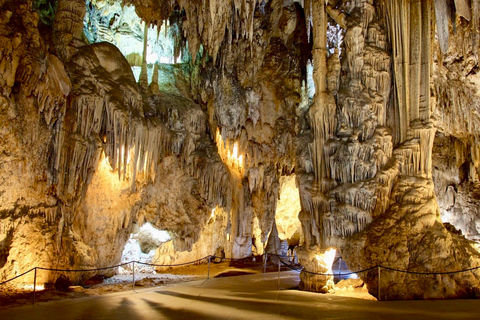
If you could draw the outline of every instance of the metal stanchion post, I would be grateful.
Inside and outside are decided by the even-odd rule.
[[[264,273],[266,273],[266,269],[267,265],[268,254],[266,253],[264,253]]]
[[[132,281],[133,279],[132,284],[132,291],[134,291],[135,283],[135,261],[133,261],[132,264]]]
[[[35,305],[36,295],[36,281],[37,269],[35,266],[34,271],[34,278],[33,293],[33,305]]]
[[[209,279],[210,270],[210,266],[211,256],[209,256],[208,259],[208,268],[207,275],[207,279]]]
[[[381,293],[380,285],[381,281],[380,283],[381,278],[380,280],[381,274],[381,267],[379,264],[378,269],[378,296],[377,300],[380,301],[381,299],[381,295],[380,297]]]
[[[278,274],[277,287],[280,287],[280,271],[281,267],[280,263],[280,259],[279,257],[278,266]]]
[[[338,274],[338,281],[339,281],[343,280],[341,278],[341,265],[342,259],[343,258],[339,257]]]

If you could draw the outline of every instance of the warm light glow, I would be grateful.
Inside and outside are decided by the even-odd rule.
[[[296,177],[293,173],[291,176],[284,176],[280,177],[280,196],[278,200],[275,215],[275,222],[277,227],[278,235],[281,240],[286,240],[294,238],[296,235],[300,234],[299,238],[300,246],[303,242],[303,233],[300,220],[298,219],[298,215],[301,210],[299,191],[296,185]]]
[[[113,171],[110,165],[110,161],[108,157],[105,157],[105,153],[103,152],[102,151],[101,159],[99,165],[99,171],[105,172],[107,171],[111,172]]]
[[[327,269],[326,273],[330,273],[329,274],[333,273],[332,271],[332,267],[336,254],[336,249],[332,248],[326,250],[323,254],[317,254],[316,257],[317,260],[319,265],[320,266]]]
[[[231,234],[227,233],[226,238],[227,241],[230,241],[230,235]]]
[[[243,155],[240,154],[238,142],[234,142],[232,149],[230,151],[230,146],[225,144],[218,128],[217,127],[216,136],[216,143],[218,150],[220,156],[223,162],[229,166],[229,168],[235,169],[242,173],[244,165],[243,159]]]
[[[34,290],[34,285],[32,284],[26,284],[21,287],[25,290]],[[36,290],[39,291],[41,291],[45,289],[44,286],[45,285],[39,284],[36,285]]]
[[[103,181],[107,182],[109,186],[113,189],[123,188],[127,186],[123,184],[127,182],[126,181],[122,181],[119,177],[118,172],[117,173],[118,167],[116,170],[112,170],[109,159],[110,158],[106,157],[104,152],[102,152],[100,160],[98,164],[97,171],[99,175],[99,176]]]
[[[130,148],[127,154],[127,165],[129,165],[131,161],[133,150],[134,152],[133,148]],[[123,162],[125,155],[125,148],[123,144],[121,147],[121,158],[120,158],[122,161]],[[117,157],[118,155],[118,148],[117,150]]]
[[[233,148],[232,157],[233,158],[238,158],[238,144],[236,141]]]
[[[100,171],[113,173],[115,170],[113,170],[110,164],[110,162],[109,157],[105,157],[105,153],[106,152],[102,151],[101,157],[99,165],[99,169]],[[124,146],[120,147],[122,148],[116,150],[117,155],[117,159],[121,159],[122,163],[122,168],[118,168],[118,161],[116,165],[117,166],[116,170],[124,170],[123,169],[123,162],[125,154]],[[131,169],[131,163],[133,156],[134,148],[130,148],[127,154],[127,166],[130,170],[127,170],[127,177],[129,176],[129,172]],[[116,176],[118,181],[118,173]]]
[[[218,207],[216,207],[212,209],[211,214],[207,221],[207,223],[209,223],[213,220],[214,220],[216,213],[215,215],[216,209]]]

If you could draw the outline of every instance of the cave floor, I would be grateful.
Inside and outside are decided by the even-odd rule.
[[[349,293],[319,294],[295,290],[298,284],[298,276],[297,272],[287,272],[245,275],[233,277],[223,277],[177,284],[167,287],[156,287],[82,298],[38,303],[33,305],[0,309],[0,319],[46,319],[50,320],[87,319],[259,319],[407,319],[478,319],[480,312],[480,300],[397,301],[379,302],[364,293]]]
[[[252,261],[247,259],[231,262],[212,262],[209,267],[206,263],[174,267],[158,268],[157,273],[151,273],[152,270],[143,270],[149,272],[137,272],[134,277],[136,290],[148,287],[169,286],[175,284],[198,280],[206,280],[209,274],[211,278],[218,277],[225,277],[260,273],[264,272],[264,266],[262,261]],[[45,302],[57,300],[72,299],[106,294],[123,291],[132,291],[133,278],[131,272],[124,274],[118,274],[110,278],[102,280],[99,278],[88,280],[83,287],[75,286],[75,287],[59,289],[52,288],[48,290],[37,290],[35,297],[37,302]],[[0,287],[0,308],[27,305],[33,303],[33,292],[31,286],[27,290],[8,284]],[[276,264],[268,263],[266,270],[268,272],[275,272],[279,269]]]

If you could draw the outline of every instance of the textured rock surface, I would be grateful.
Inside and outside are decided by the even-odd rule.
[[[440,272],[450,265],[452,271],[478,266],[478,253],[467,241],[435,242],[436,233],[444,233],[447,238],[452,237],[436,219],[440,220],[432,185],[432,150],[434,143],[435,126],[432,110],[436,110],[434,102],[443,105],[443,96],[435,96],[437,100],[430,102],[430,69],[433,39],[430,22],[433,16],[433,3],[428,1],[411,3],[404,1],[358,1],[349,3],[338,2],[337,9],[346,14],[346,23],[340,80],[336,103],[327,95],[338,91],[334,86],[325,86],[323,81],[332,82],[328,76],[325,80],[315,75],[317,93],[314,100],[311,125],[313,133],[313,177],[303,176],[305,194],[301,194],[304,224],[311,235],[306,234],[306,250],[312,256],[330,246],[342,249],[342,255],[352,269],[365,269],[380,264],[403,270],[412,270],[422,264],[422,271]],[[432,284],[425,280],[410,283],[394,280],[393,273],[385,283],[388,293],[385,297],[394,299],[439,297],[438,289],[448,297],[474,296],[478,281],[477,275],[466,274],[465,279],[445,276],[443,282],[449,289],[442,290],[442,281],[437,279],[433,292],[428,291]],[[316,30],[325,38],[325,21],[321,21],[324,7],[313,1],[313,35]],[[305,274],[301,278],[306,287],[318,286],[319,277]],[[457,245],[467,252],[442,259],[440,252],[449,252],[450,248]],[[418,261],[415,247],[428,242],[427,256]],[[372,294],[377,295],[375,279],[370,275],[363,276]],[[423,192],[410,192],[408,200],[403,196],[395,197],[396,188],[418,190]],[[326,47],[325,39],[314,37],[314,47]],[[407,234],[411,242],[407,245],[396,247]],[[377,230],[385,236],[366,241],[364,236],[370,239]],[[315,50],[312,58],[322,61],[325,51],[319,51],[316,59]],[[429,265],[426,259],[439,260],[441,264]],[[409,221],[406,226],[396,215],[405,216]],[[392,234],[386,221],[394,226]],[[421,187],[426,182],[429,188]],[[457,287],[454,283],[466,284]]]
[[[439,212],[434,193],[432,181],[424,178],[405,177],[398,180],[392,192],[392,198],[397,201],[382,215],[376,219],[363,231],[352,236],[344,249],[344,255],[350,263],[348,267],[358,270],[378,265],[400,270],[406,270],[422,273],[433,273],[463,270],[478,267],[480,263],[480,255],[473,245],[466,239],[446,230],[439,218]],[[478,297],[478,287],[479,275],[477,271],[445,275],[409,274],[382,268],[380,279],[381,299],[428,299],[474,297]],[[376,268],[360,276],[367,282],[370,293],[376,295],[378,291],[378,272]]]
[[[443,221],[452,223],[469,239],[479,239],[480,227],[477,222],[479,215],[478,190],[479,186],[478,171],[479,164],[478,159],[479,97],[478,89],[479,83],[477,71],[478,61],[478,31],[478,20],[467,21],[459,16],[455,19],[457,33],[450,36],[449,46],[446,54],[438,56],[433,81],[438,102],[435,110],[438,132],[436,136],[433,151],[434,177],[435,189]],[[478,7],[473,7],[471,12],[475,13]]]
[[[478,63],[479,1],[398,1],[390,0],[324,1],[235,1],[86,0],[34,1],[2,0],[0,8],[0,279],[11,278],[34,265],[64,268],[96,268],[118,263],[134,226],[149,222],[173,236],[156,250],[156,263],[181,263],[214,254],[235,258],[267,252],[281,253],[296,246],[300,261],[309,272],[329,272],[337,249],[351,269],[364,269],[377,265],[419,272],[438,272],[478,267],[480,258],[474,244],[457,234],[459,229],[469,239],[479,238],[479,124]],[[385,271],[379,284],[388,290],[383,299],[469,297],[478,295],[478,272],[422,277]],[[302,289],[324,292],[334,287],[330,277],[301,273]],[[377,275],[373,272],[360,275],[372,293],[377,294]],[[67,275],[72,281],[83,282],[96,272]],[[54,282],[60,274],[42,273],[38,282]]]

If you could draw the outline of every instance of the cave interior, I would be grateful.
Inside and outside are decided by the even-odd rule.
[[[480,297],[480,81],[479,68],[480,0],[0,0],[0,281],[8,280],[35,266],[60,269],[92,269],[108,267],[133,259],[161,264],[179,264],[214,255],[234,259],[265,255],[293,255],[306,272],[299,273],[301,290],[327,292],[334,287],[332,265],[339,257],[347,270],[364,270],[380,265],[389,268],[379,280],[376,270],[358,273],[372,295],[377,295],[379,285],[388,288],[383,299],[432,299]],[[97,276],[111,277],[116,270],[109,269],[61,275],[75,285]],[[56,283],[61,274],[49,271],[38,275],[37,283]],[[440,273],[473,269],[458,273],[419,277],[417,273]]]

